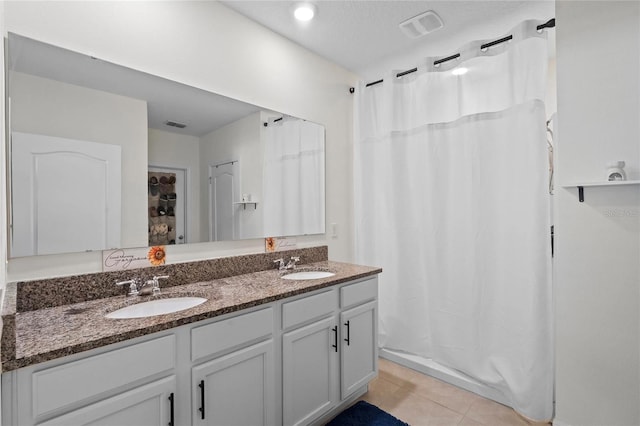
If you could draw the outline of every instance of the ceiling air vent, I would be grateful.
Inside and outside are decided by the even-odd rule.
[[[428,11],[407,20],[399,24],[399,26],[403,33],[410,38],[417,38],[441,28],[444,26],[442,19],[433,11]]]
[[[186,127],[186,124],[184,124],[172,121],[166,121],[164,124],[168,126],[174,127],[182,129]]]

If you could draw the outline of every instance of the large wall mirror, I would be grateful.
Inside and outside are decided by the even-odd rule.
[[[9,189],[10,257],[66,253],[162,244],[179,244],[283,236],[325,233],[325,130],[321,125],[249,104],[10,33],[8,37],[7,114]]]

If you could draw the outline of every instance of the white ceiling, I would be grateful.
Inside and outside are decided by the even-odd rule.
[[[521,21],[527,19],[547,20],[554,17],[555,3],[550,0],[470,0],[427,1],[421,0],[406,1],[380,0],[311,0],[317,7],[316,17],[306,25],[296,22],[292,15],[292,8],[298,1],[250,0],[220,0],[227,6],[258,23],[345,68],[365,77],[388,67],[398,69],[415,67],[416,56],[446,56],[453,53],[455,49],[473,40],[499,38]],[[397,26],[402,22],[428,10],[434,10],[442,19],[445,27],[416,39],[408,39]]]
[[[251,0],[221,0],[229,7],[277,33],[365,78],[376,78],[392,69],[399,70],[413,68],[420,58],[430,56],[448,56],[471,40],[499,38],[521,21],[527,19],[547,20],[553,17],[555,2],[548,0],[450,0],[446,1],[340,0],[313,0],[317,7],[317,17],[307,25],[302,25],[292,18],[292,7],[297,1]],[[255,106],[113,64],[53,46],[11,34],[9,38],[9,69],[13,70],[148,101],[149,127],[187,135],[200,136],[258,110]],[[444,20],[444,28],[416,39],[409,39],[399,30],[398,23],[428,10],[434,10]],[[189,126],[185,129],[164,126],[166,120],[184,123]],[[556,31],[550,31],[549,35],[553,37]]]

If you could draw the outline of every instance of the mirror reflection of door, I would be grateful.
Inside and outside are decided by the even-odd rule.
[[[187,227],[186,200],[187,185],[185,169],[159,166],[149,166],[148,172],[149,182],[149,211],[150,219],[149,223],[150,245],[161,244],[182,244],[187,243],[186,232]],[[162,237],[164,230],[163,224],[167,224],[166,238]]]
[[[238,231],[238,219],[235,213],[236,209],[234,203],[239,197],[237,181],[237,177],[239,173],[239,161],[233,161],[231,162],[209,166],[210,221],[209,225],[211,241],[220,241],[237,239]]]
[[[12,132],[12,226],[11,253],[14,257],[32,255],[99,250],[119,247],[121,232],[121,146],[34,134]]]

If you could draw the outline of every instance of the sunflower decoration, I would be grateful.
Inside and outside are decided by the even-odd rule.
[[[155,266],[164,265],[166,257],[165,246],[154,246],[150,248],[147,257],[151,264]]]
[[[265,238],[265,248],[266,252],[274,252],[276,249],[276,239],[273,237],[269,237]]]

